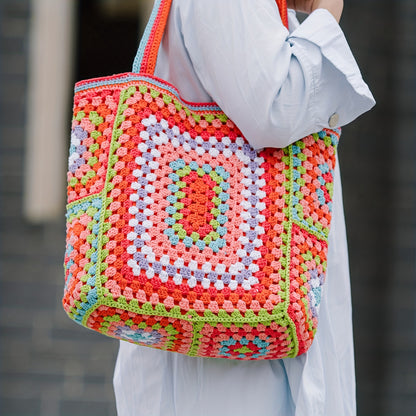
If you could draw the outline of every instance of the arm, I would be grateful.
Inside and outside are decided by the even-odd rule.
[[[311,133],[329,126],[329,120],[335,112],[339,115],[339,126],[345,125],[373,106],[374,101],[361,75],[342,32],[333,16],[327,10],[317,9],[297,28],[290,35],[282,23],[274,0],[176,0],[181,16],[182,34],[186,48],[195,70],[204,88],[223,110],[238,126],[254,148],[269,147],[283,147]]]

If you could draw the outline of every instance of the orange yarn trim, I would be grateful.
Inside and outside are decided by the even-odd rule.
[[[278,6],[282,21],[286,28],[288,28],[288,20],[287,5],[287,1],[285,0],[276,0],[277,6]]]
[[[161,4],[149,38],[143,58],[142,64],[140,69],[140,73],[154,74],[157,58],[159,47],[163,36],[171,5],[172,0],[164,0]]]

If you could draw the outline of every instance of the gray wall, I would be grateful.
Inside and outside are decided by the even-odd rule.
[[[377,0],[348,0],[342,24],[365,76],[377,100],[377,105],[374,110],[344,129],[340,150],[344,189],[344,198],[349,242],[355,333],[358,402],[360,415],[389,416],[416,415],[416,275],[415,271],[416,249],[416,62],[416,2],[412,0]]]
[[[340,150],[344,189],[344,198],[349,240],[353,298],[359,416],[411,416],[416,414],[416,282],[415,277],[416,213],[416,124],[416,2],[412,0],[348,0],[342,23],[361,68],[378,102],[377,108],[344,129]],[[66,415],[115,415],[111,380],[117,346],[117,342],[84,330],[67,319],[60,305],[63,283],[62,267],[65,231],[64,221],[35,226],[25,223],[21,215],[24,162],[25,106],[27,81],[28,29],[31,13],[29,0],[0,0],[0,270],[0,414],[5,416]]]
[[[31,13],[30,0],[0,0],[0,90],[0,189],[1,193],[0,220],[0,338],[1,346],[0,369],[0,415],[5,416],[75,416],[115,415],[114,397],[112,387],[112,375],[118,343],[89,331],[85,331],[66,317],[61,305],[63,289],[63,254],[65,237],[64,204],[61,221],[36,226],[25,223],[22,214],[22,195],[24,166],[26,105],[27,93],[28,33]],[[68,129],[70,124],[70,115],[68,115]],[[65,186],[64,176],[61,184]]]

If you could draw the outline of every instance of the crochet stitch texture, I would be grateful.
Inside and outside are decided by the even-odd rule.
[[[67,239],[65,259],[66,276],[63,303],[66,312],[76,322],[106,335],[142,345],[195,356],[249,360],[293,357],[305,352],[311,344],[317,328],[320,299],[325,276],[328,236],[331,219],[334,166],[339,131],[325,130],[309,136],[283,149],[254,150],[231,120],[214,104],[195,104],[183,102],[173,86],[150,75],[127,73],[83,82],[76,84],[68,176]]]

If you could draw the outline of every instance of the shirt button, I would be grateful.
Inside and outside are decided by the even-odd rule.
[[[328,123],[330,128],[333,128],[337,126],[339,121],[339,114],[337,113],[335,113],[329,118]]]

